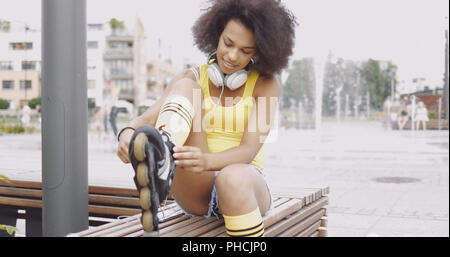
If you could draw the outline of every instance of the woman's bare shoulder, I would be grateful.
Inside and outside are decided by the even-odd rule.
[[[271,76],[267,77],[259,77],[256,83],[254,91],[254,96],[257,97],[279,97],[281,88],[280,84],[275,76]]]

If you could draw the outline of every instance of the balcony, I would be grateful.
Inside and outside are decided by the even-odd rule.
[[[133,59],[133,50],[132,48],[128,49],[121,48],[119,49],[109,49],[105,50],[103,57],[105,60],[124,59]]]
[[[105,69],[104,77],[112,80],[127,79],[133,79],[133,75],[132,71],[128,71],[123,69],[110,68],[112,69],[106,70]]]
[[[134,98],[134,90],[132,89],[121,89],[119,96],[119,99],[128,99],[133,100]]]

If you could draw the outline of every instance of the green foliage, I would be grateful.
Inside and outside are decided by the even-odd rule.
[[[112,18],[109,22],[110,26],[112,30],[120,29],[124,29],[125,28],[124,23],[123,21],[120,21],[115,18]]]
[[[390,88],[392,83],[395,84],[396,82],[395,78],[395,74],[397,70],[396,66],[389,62],[386,69],[382,69],[380,66],[380,62],[375,60],[369,59],[367,62],[363,63],[362,70],[362,86],[366,87],[371,96],[371,106],[377,109],[381,109],[385,101],[390,93],[388,89]],[[391,70],[392,74],[389,74]]]
[[[0,174],[0,181],[6,181],[4,182],[10,183],[10,179],[9,178],[5,176]]]
[[[10,104],[9,103],[7,100],[0,98],[0,109],[8,109]]]
[[[0,130],[6,133],[7,134],[20,134],[25,132],[25,128],[23,126],[19,125],[6,125],[0,124]]]
[[[371,59],[361,62],[336,58],[329,54],[327,63],[325,65],[323,86],[322,111],[325,116],[331,116],[336,114],[337,94],[339,91],[341,113],[344,113],[346,103],[349,111],[354,113],[356,105],[359,113],[367,111],[367,98],[370,94],[370,110],[381,110],[384,103],[391,92],[390,88],[396,84],[395,76],[398,68],[390,62],[383,63],[379,61]],[[306,112],[313,113],[315,90],[315,81],[313,59],[302,59],[294,61],[289,71],[289,75],[283,86],[282,100],[284,109],[289,109],[292,105],[301,102]]]
[[[0,230],[6,230],[9,235],[14,235],[12,234],[19,231],[18,228],[12,226],[4,225],[0,224]]]
[[[18,229],[16,227],[5,225],[0,224],[0,230],[6,230],[9,235],[13,235],[15,233],[13,232],[18,232]],[[9,178],[5,176],[0,174],[0,181],[6,181],[4,182],[10,183],[10,182]]]
[[[5,20],[1,20],[0,18],[0,32],[9,32],[10,30],[10,21]]]
[[[333,56],[330,55],[326,64],[323,87],[323,99],[322,108],[324,116],[330,116],[336,113],[337,96],[336,98],[338,89],[340,89],[339,96],[341,100],[340,108],[342,111],[346,102],[342,100],[347,94],[349,97],[349,106],[353,106],[356,97],[364,95],[363,88],[358,86],[361,84],[360,79],[360,73],[359,66],[356,62],[339,58],[333,61]]]
[[[313,60],[309,58],[293,61],[292,67],[289,72],[289,75],[285,83],[284,83],[282,96],[283,104],[283,108],[289,109],[292,104],[297,104],[298,102],[302,102],[304,107],[309,111],[314,105],[314,77]]]
[[[94,99],[90,98],[88,98],[88,109],[92,109],[96,107],[96,104]]]
[[[41,97],[36,97],[38,98],[34,98],[29,101],[28,104],[31,109],[36,109],[36,108],[37,105],[41,105]]]
[[[439,119],[439,115],[438,111],[434,110],[429,110],[428,112],[428,116],[430,120],[437,120]],[[445,112],[441,112],[441,119],[445,119]]]

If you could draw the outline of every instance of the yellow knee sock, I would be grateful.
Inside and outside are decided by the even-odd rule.
[[[236,237],[262,237],[264,234],[264,226],[262,217],[258,206],[257,209],[247,214],[242,215],[238,216],[229,216],[223,215],[225,223],[226,231],[229,236]]]
[[[177,95],[175,96],[170,96],[165,102],[162,106],[156,123],[156,128],[165,131],[169,136],[171,140],[176,146],[180,146],[184,144],[187,139],[189,135],[191,130],[194,113],[194,109],[192,104],[186,97]]]

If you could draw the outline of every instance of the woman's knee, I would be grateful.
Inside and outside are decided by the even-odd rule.
[[[225,196],[223,197],[232,196],[237,196],[241,195],[241,196],[245,195],[248,197],[252,190],[252,184],[251,179],[247,172],[245,171],[245,167],[242,167],[242,165],[229,165],[220,171],[216,178],[216,189],[219,196]]]

